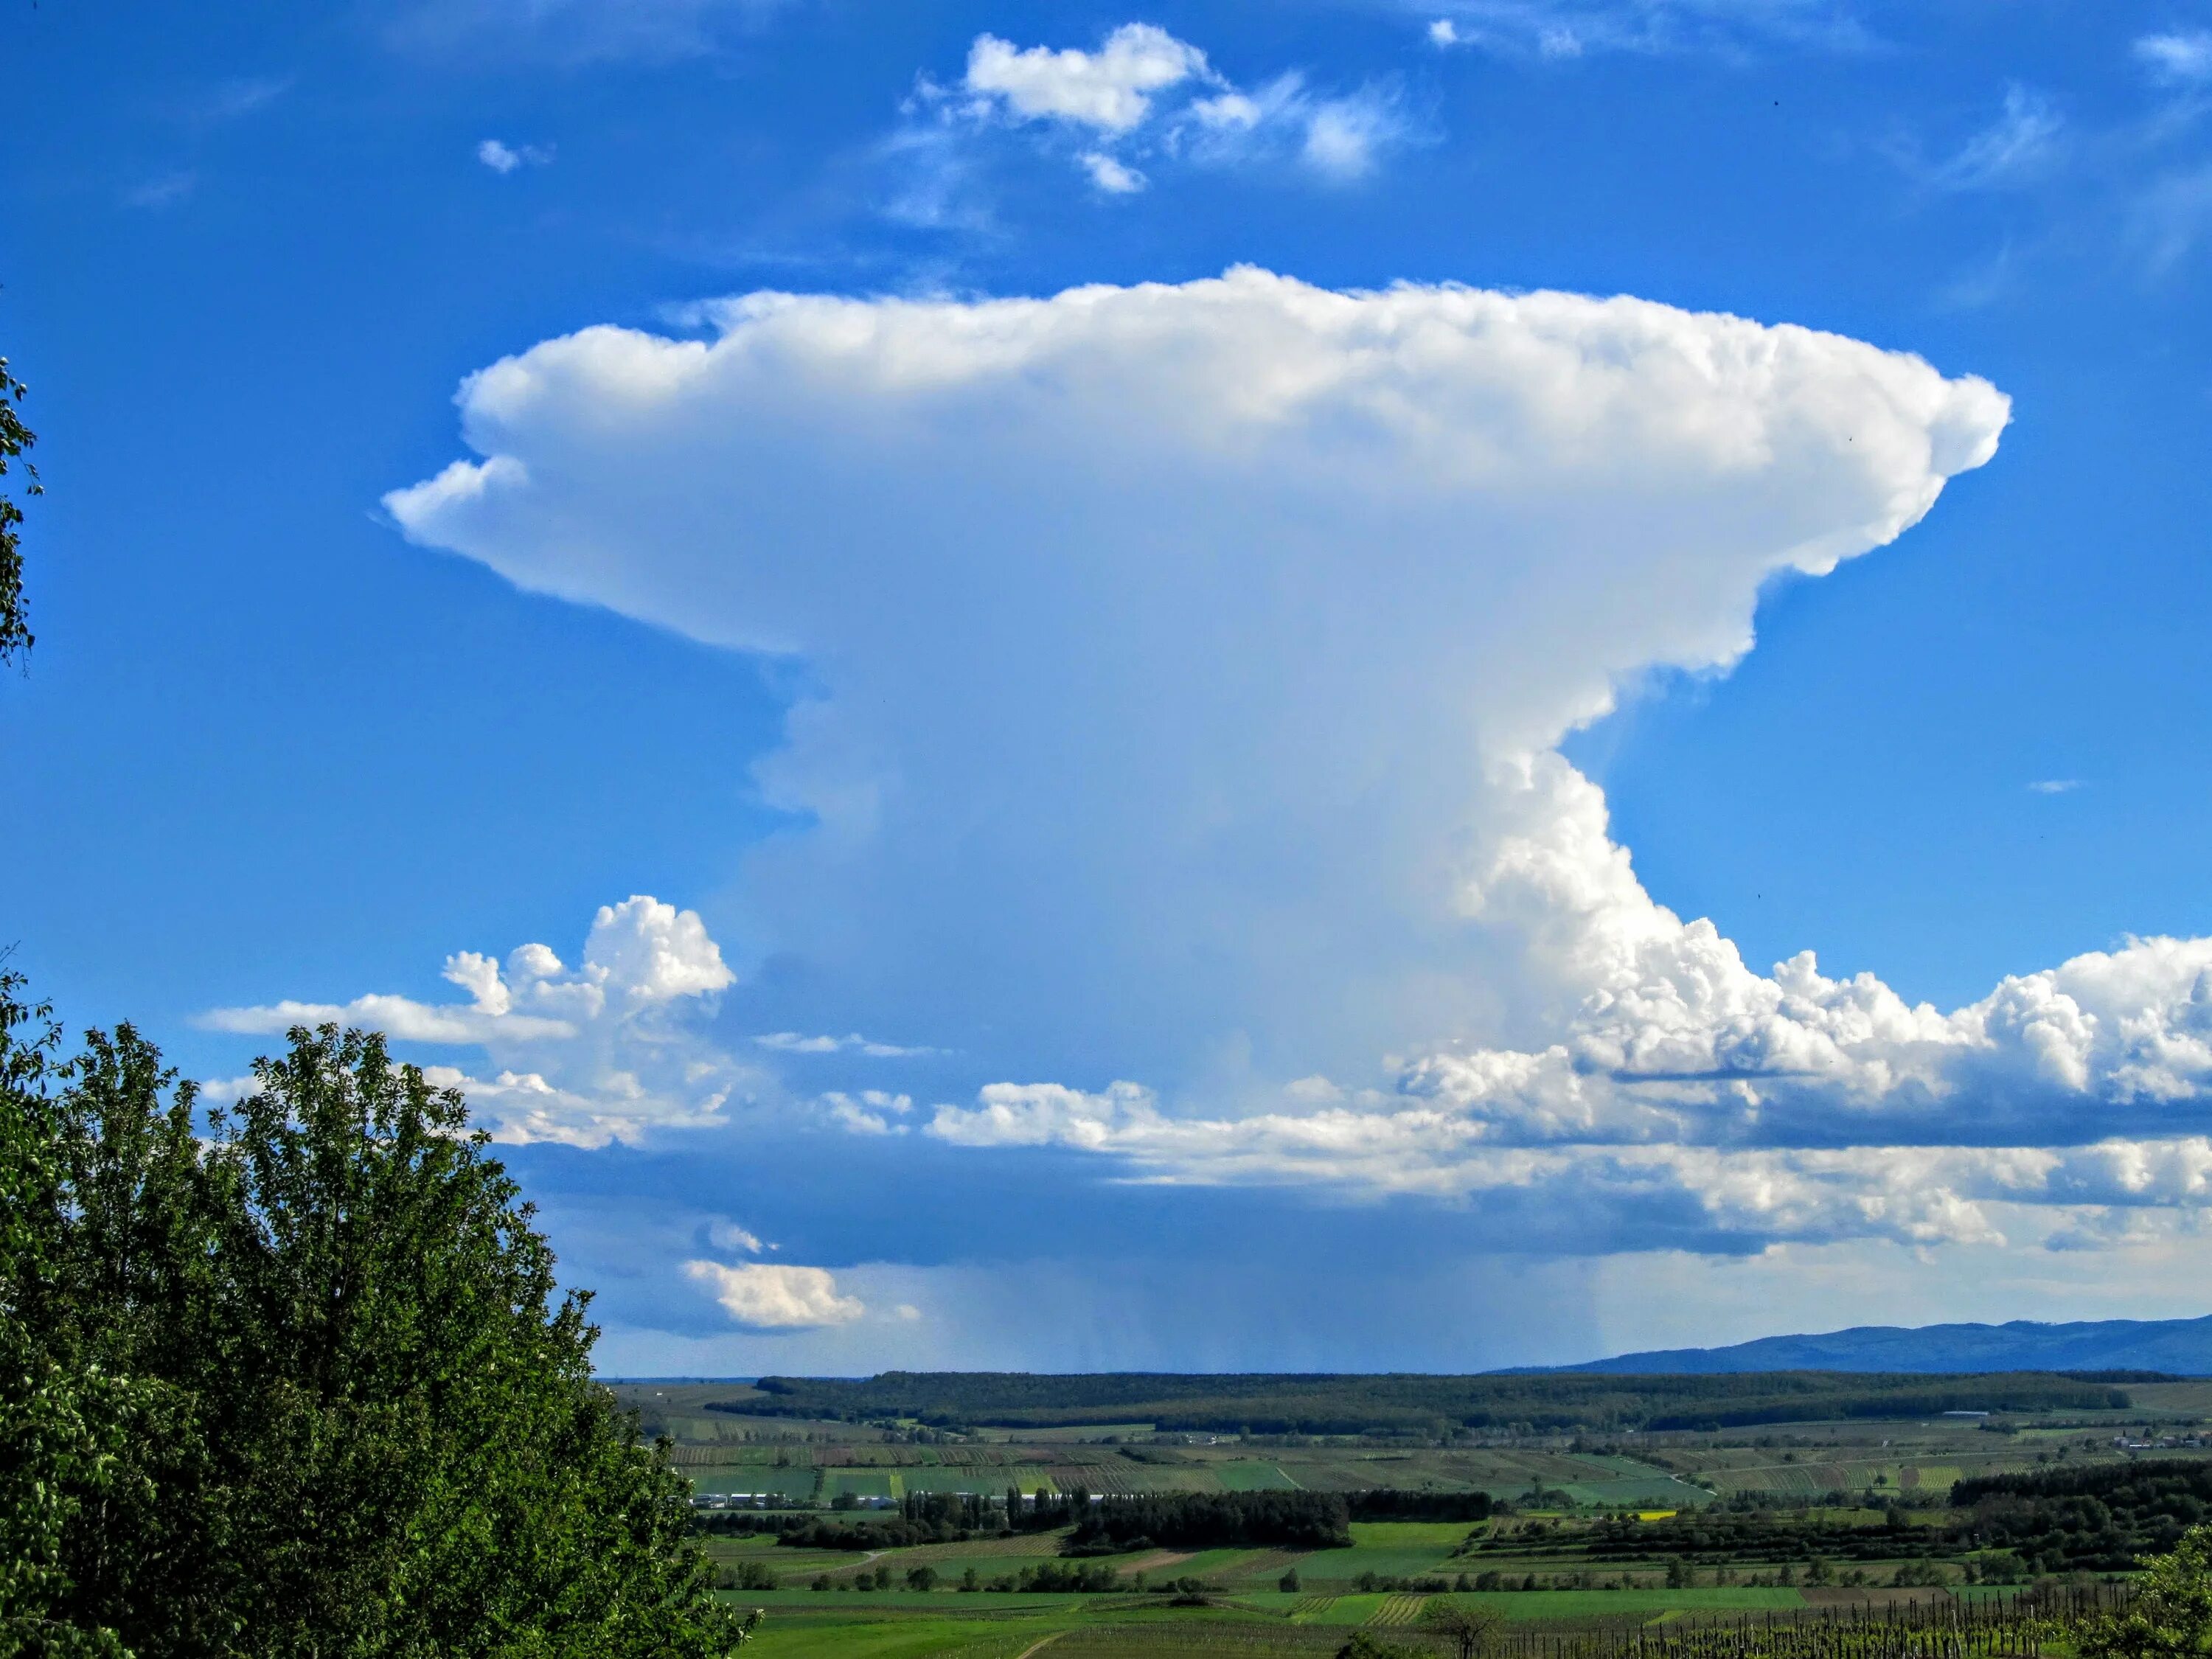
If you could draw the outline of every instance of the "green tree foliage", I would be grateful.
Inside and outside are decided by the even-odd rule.
[[[125,1482],[128,1391],[106,1376],[70,1374],[36,1340],[27,1317],[52,1271],[52,1230],[42,1225],[60,1188],[48,1081],[57,1030],[46,1007],[25,1005],[20,976],[0,974],[0,1655],[112,1656],[125,1651],[112,1630],[81,1620],[74,1607],[66,1537],[86,1503],[98,1503]]]
[[[258,1092],[201,1125],[193,1094],[130,1027],[90,1034],[82,1056],[54,1074],[51,1038],[9,984],[0,1063],[0,1170],[8,1197],[0,1354],[8,1369],[0,1603],[15,1651],[129,1651],[147,1659],[298,1656],[723,1656],[749,1629],[713,1597],[708,1566],[691,1542],[684,1483],[591,1376],[585,1297],[557,1288],[552,1256],[515,1184],[467,1125],[463,1100],[391,1061],[377,1036],[295,1030],[288,1054],[257,1066]]]
[[[1335,1659],[1434,1659],[1433,1651],[1425,1646],[1411,1644],[1395,1644],[1386,1641],[1364,1630],[1355,1631],[1349,1640],[1336,1651]]]
[[[22,565],[17,528],[24,520],[22,511],[3,487],[0,487],[0,665],[28,650],[34,640],[28,629],[22,587]],[[21,465],[27,479],[27,495],[41,494],[35,469],[24,458],[36,437],[21,419],[19,405],[27,388],[9,373],[7,360],[0,357],[0,480],[5,480],[14,466]]]
[[[1345,1499],[1338,1493],[1296,1491],[1209,1493],[1109,1494],[1096,1503],[1072,1497],[1069,1516],[1074,1526],[1062,1550],[1068,1554],[1114,1553],[1154,1545],[1179,1549],[1265,1547],[1341,1547],[1351,1543]]]
[[[2160,1459],[2053,1468],[1964,1480],[1954,1484],[1948,1500],[1958,1518],[1951,1530],[1976,1545],[2013,1551],[2032,1569],[2048,1574],[2075,1571],[2125,1571],[2142,1558],[2174,1550],[2187,1529],[2212,1519],[2212,1464],[2185,1459]]]
[[[2185,1532],[2172,1552],[2148,1561],[2135,1601],[2124,1613],[2093,1621],[2081,1633],[2078,1649],[2086,1659],[2176,1659],[2204,1654],[2212,1645],[2212,1525],[2199,1525]]]

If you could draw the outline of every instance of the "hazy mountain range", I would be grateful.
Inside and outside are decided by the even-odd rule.
[[[2212,1316],[2183,1320],[1941,1324],[1921,1328],[1859,1327],[1825,1334],[1771,1336],[1726,1346],[1644,1352],[1553,1369],[1564,1371],[1633,1374],[1725,1373],[1792,1370],[1950,1372],[2144,1370],[2195,1376],[2212,1375]]]

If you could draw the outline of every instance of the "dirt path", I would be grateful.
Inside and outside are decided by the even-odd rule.
[[[1042,1650],[1068,1632],[1064,1629],[1052,1632],[1037,1640],[1017,1656],[1017,1659],[1030,1659]]]

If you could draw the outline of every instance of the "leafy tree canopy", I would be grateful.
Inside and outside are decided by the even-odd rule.
[[[744,1638],[692,1543],[684,1483],[591,1376],[585,1296],[559,1290],[553,1256],[514,1182],[468,1125],[463,1100],[389,1059],[380,1037],[295,1029],[287,1054],[257,1065],[258,1091],[233,1109],[207,1114],[131,1027],[89,1034],[82,1055],[57,1068],[51,1029],[9,981],[0,1039],[0,1166],[7,1216],[0,1242],[0,1348],[9,1418],[0,1482],[0,1651],[197,1656],[723,1656]]]
[[[2212,1525],[2199,1525],[2186,1532],[2172,1552],[2148,1561],[2135,1601],[2124,1613],[2099,1620],[2084,1632],[2079,1647],[2086,1659],[2180,1659],[2205,1653],[2212,1645]]]

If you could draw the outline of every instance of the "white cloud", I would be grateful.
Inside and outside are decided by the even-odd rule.
[[[2083,786],[2079,779],[2061,778],[2033,781],[2027,786],[2031,792],[2040,794],[2055,795],[2074,792]]]
[[[2134,55],[2157,81],[2172,85],[2193,86],[2212,82],[2212,31],[2198,29],[2154,33],[2138,38],[2133,44]]]
[[[1701,52],[1736,56],[1773,46],[1834,51],[1863,51],[1870,42],[1852,7],[1838,0],[1455,0],[1429,27],[1430,39],[1439,45],[1481,43],[1498,51],[1555,58],[1577,57],[1587,52],[1667,55]],[[1434,10],[1434,0],[1412,9]]]
[[[1244,269],[1218,280],[975,302],[756,295],[717,307],[715,338],[674,340],[605,327],[548,342],[473,377],[460,398],[471,459],[386,501],[408,535],[477,558],[525,587],[602,605],[717,645],[804,656],[824,690],[797,708],[762,787],[816,827],[755,849],[742,896],[754,925],[865,1030],[985,1030],[1033,1077],[1126,1076],[1108,1090],[1008,1082],[927,1115],[930,1134],[952,1145],[1066,1146],[1146,1179],[1539,1200],[1588,1217],[1656,1214],[1711,1249],[1784,1239],[1995,1240],[2014,1213],[2202,1204],[2212,1079],[2212,941],[2143,939],[2012,979],[1960,1010],[1909,1004],[1870,975],[1831,980],[1808,953],[1757,974],[1709,922],[1682,920],[1646,894],[1608,827],[1602,795],[1555,747],[1651,668],[1724,669],[1748,649],[1758,593],[1780,571],[1816,575],[1901,533],[1994,450],[2008,408],[1989,385],[1837,336],[1624,300],[1420,286],[1340,294]],[[880,1136],[908,1127],[906,1096],[825,1097],[831,1119]]]
[[[1212,78],[1203,52],[1152,25],[1130,22],[1113,31],[1096,52],[1038,46],[1024,50],[987,33],[974,40],[963,85],[969,94],[1024,119],[1050,118],[1085,125],[1108,134],[1127,133],[1151,112],[1152,94],[1188,81]]]
[[[914,1103],[909,1096],[871,1090],[856,1092],[832,1091],[822,1096],[821,1105],[830,1119],[850,1133],[875,1136],[904,1134],[909,1131],[907,1123],[892,1121],[912,1113]]]
[[[1370,95],[1322,101],[1314,108],[1307,122],[1302,152],[1306,161],[1322,175],[1339,181],[1359,179],[1373,170],[1378,149],[1402,136],[1405,125],[1394,108],[1385,100]]]
[[[2001,114],[1972,136],[1954,154],[1936,163],[1923,164],[1907,158],[1906,165],[1927,184],[1947,191],[1969,191],[2008,186],[2028,180],[2048,167],[2057,154],[2064,123],[2046,97],[2017,83],[2007,88]]]
[[[1077,158],[1098,189],[1109,194],[1129,194],[1142,191],[1147,182],[1144,174],[1103,152],[1090,150]]]
[[[957,179],[958,155],[947,141],[961,131],[1007,125],[1042,127],[1081,135],[1084,146],[1071,156],[1102,194],[1128,196],[1150,183],[1137,161],[1196,162],[1218,167],[1285,161],[1334,183],[1356,179],[1371,173],[1383,150],[1413,141],[1417,131],[1388,90],[1372,88],[1338,95],[1316,94],[1297,72],[1284,74],[1253,91],[1242,91],[1213,69],[1201,50],[1151,24],[1130,23],[1111,32],[1097,50],[1020,46],[988,33],[976,38],[957,91],[923,78],[904,109],[915,120],[889,149],[907,165],[926,159],[927,219],[950,222],[947,198]],[[916,221],[910,189],[899,196],[899,216]]]
[[[775,1247],[765,1245],[757,1234],[734,1222],[719,1219],[709,1225],[709,1241],[718,1248],[756,1255]]]
[[[822,1035],[810,1036],[791,1030],[757,1036],[753,1040],[757,1046],[782,1053],[805,1054],[855,1053],[872,1058],[910,1058],[933,1054],[940,1051],[927,1047],[898,1045],[871,1039],[855,1032],[842,1036]]]
[[[637,1139],[648,1128],[714,1122],[742,1074],[726,1056],[690,1033],[684,1023],[693,1011],[735,980],[698,916],[643,895],[598,910],[579,966],[572,970],[544,944],[525,944],[501,961],[466,950],[447,958],[443,976],[471,996],[468,1003],[428,1004],[395,994],[368,994],[342,1004],[296,1001],[209,1011],[197,1022],[209,1030],[249,1035],[279,1035],[294,1026],[335,1024],[381,1030],[396,1042],[476,1047],[486,1052],[497,1069],[483,1078],[447,1065],[425,1068],[434,1082],[465,1091],[477,1117],[492,1119],[497,1139],[512,1141],[553,1139],[588,1146]]]
[[[479,162],[501,175],[509,174],[526,166],[547,165],[554,158],[550,149],[529,145],[510,146],[496,138],[486,138],[477,146],[476,153]]]
[[[783,1264],[750,1263],[734,1266],[696,1259],[684,1263],[686,1275],[708,1287],[734,1322],[749,1328],[765,1331],[803,1330],[848,1324],[860,1318],[867,1310],[860,1299],[839,1294],[834,1275],[824,1268]]]

